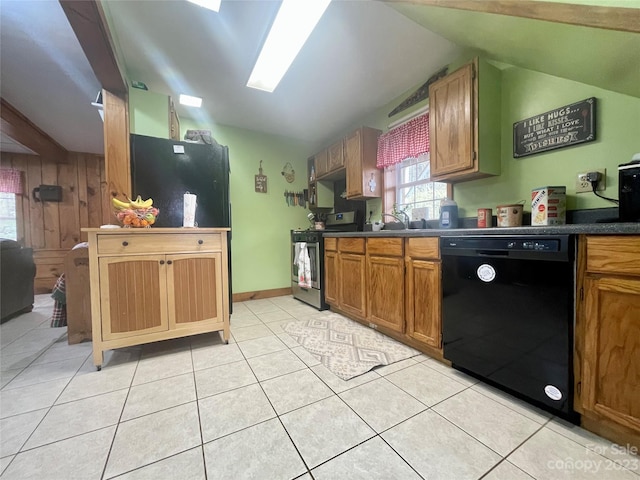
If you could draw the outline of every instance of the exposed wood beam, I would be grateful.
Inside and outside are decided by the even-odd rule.
[[[127,84],[119,67],[109,30],[103,10],[98,0],[58,0],[62,7],[98,80],[104,89],[116,94],[123,95],[127,93]]]
[[[67,158],[67,150],[60,145],[4,99],[0,97],[0,130],[9,137],[40,155],[57,161],[62,161]]]
[[[388,2],[401,3],[408,3],[486,13],[505,15],[589,27],[640,33],[640,9],[581,5],[565,3],[544,2],[531,0],[384,0]]]

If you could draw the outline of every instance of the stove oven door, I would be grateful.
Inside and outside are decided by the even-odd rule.
[[[298,250],[296,247],[296,242],[292,240],[291,249],[291,279],[292,283],[298,283],[298,261],[297,256]]]
[[[306,247],[309,263],[310,279],[311,288],[315,289],[321,289],[321,283],[320,263],[322,259],[320,248],[320,240],[317,238],[311,238],[309,235],[305,236],[294,234],[292,238],[291,253],[291,275],[292,283],[299,283],[299,272],[300,263],[301,249],[303,245]]]

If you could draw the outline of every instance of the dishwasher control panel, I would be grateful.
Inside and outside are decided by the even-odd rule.
[[[515,242],[511,242],[507,245],[509,249],[536,250],[539,251],[559,251],[559,240],[525,240],[527,241]]]
[[[441,237],[440,247],[442,256],[469,256],[502,257],[530,259],[542,259],[555,261],[573,258],[572,249],[572,240],[570,235],[536,236],[531,235],[523,236],[484,235],[482,236],[461,236]]]

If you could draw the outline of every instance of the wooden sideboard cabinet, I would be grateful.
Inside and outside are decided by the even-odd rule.
[[[88,233],[91,288],[93,346],[94,364],[100,369],[103,362],[103,351],[111,349],[208,332],[223,331],[223,340],[228,343],[230,331],[229,325],[228,249],[226,228],[183,229],[179,228],[124,229],[83,229]]]
[[[575,360],[576,386],[575,409],[583,415],[583,423],[585,427],[618,442],[629,442],[640,448],[640,236],[581,236],[579,242],[579,257],[576,329],[576,351]]]

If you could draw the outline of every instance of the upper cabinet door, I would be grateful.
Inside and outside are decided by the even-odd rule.
[[[361,130],[358,129],[344,139],[344,152],[346,168],[346,179],[347,197],[362,195],[363,191],[362,153],[362,137]]]
[[[362,127],[349,134],[344,140],[344,153],[346,172],[346,182],[347,198],[357,200],[377,197],[381,197],[382,187],[381,171],[376,168],[377,150],[378,137],[382,131],[368,127]]]
[[[315,156],[315,163],[316,177],[318,178],[324,176],[329,171],[328,164],[328,153],[327,149],[323,149],[322,151],[318,152]]]
[[[430,127],[431,173],[432,177],[472,169],[474,165],[474,120],[475,116],[473,98],[473,64],[468,64],[453,73],[434,83],[429,87],[430,105]]]
[[[329,166],[328,170],[331,172],[341,168],[344,166],[343,140],[341,140],[333,144],[329,149]]]

